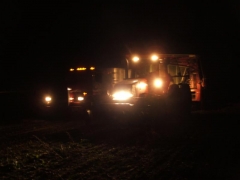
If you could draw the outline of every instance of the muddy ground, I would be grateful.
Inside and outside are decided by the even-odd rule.
[[[129,118],[125,121],[120,119],[104,120],[103,117],[99,117],[90,124],[86,124],[83,117],[51,119],[37,118],[23,118],[9,123],[5,123],[0,126],[0,179],[175,179],[240,179],[240,133],[239,129],[240,125],[239,118],[238,107],[234,106],[219,110],[193,112],[189,118],[173,117],[165,117],[161,119],[152,120],[147,118],[143,119]]]

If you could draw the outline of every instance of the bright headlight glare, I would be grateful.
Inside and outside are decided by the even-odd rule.
[[[133,95],[129,92],[124,91],[120,91],[113,94],[113,100],[126,100],[132,97]]]
[[[158,88],[162,87],[163,83],[164,82],[160,79],[155,79],[154,81],[154,85],[157,89]]]
[[[156,61],[160,58],[156,55],[152,55],[151,58],[152,61]]]
[[[84,97],[79,96],[78,99],[78,101],[83,101],[84,99]]]
[[[45,99],[46,102],[50,102],[52,100],[50,96],[46,96]]]
[[[137,88],[141,89],[145,89],[147,85],[146,83],[142,82],[141,82],[137,84]]]
[[[135,56],[131,59],[135,62],[138,62],[139,61],[139,57]]]

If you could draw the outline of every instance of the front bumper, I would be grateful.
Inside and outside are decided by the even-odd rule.
[[[95,107],[95,108],[101,110],[99,111],[114,112],[121,112],[130,113],[134,113],[138,111],[143,111],[145,108],[145,110],[150,107],[149,103],[148,103],[146,98],[133,98],[129,101],[118,101],[110,100],[106,102],[97,104]]]
[[[100,104],[97,106],[102,108],[100,109],[103,109],[103,111],[117,113],[117,112],[121,112],[133,114],[160,114],[165,113],[166,109],[165,98],[164,96],[151,96],[147,97],[140,97],[132,99],[131,100],[131,101],[126,102],[112,101],[106,102],[102,104]]]

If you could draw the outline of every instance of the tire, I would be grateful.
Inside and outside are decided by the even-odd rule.
[[[172,84],[169,88],[168,94],[166,98],[166,101],[167,113],[171,115],[177,116],[181,110],[180,109],[181,100],[180,96],[181,98],[181,93],[178,85],[174,84]]]
[[[191,113],[192,100],[191,99],[191,93],[190,88],[188,84],[181,84],[180,87],[180,92],[181,102],[180,106],[181,112],[180,110],[181,114],[181,115],[185,116],[189,116]]]

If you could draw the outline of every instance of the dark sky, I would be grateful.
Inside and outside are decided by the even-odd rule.
[[[29,73],[33,77],[41,75],[45,71],[56,71],[56,73],[68,68],[72,63],[77,62],[81,63],[88,62],[107,64],[122,64],[125,54],[132,52],[142,52],[146,53],[154,51],[161,53],[192,53],[199,54],[206,70],[206,74],[211,78],[219,79],[217,75],[227,79],[223,74],[235,73],[233,77],[236,77],[236,65],[232,65],[237,62],[239,58],[238,49],[238,43],[240,39],[240,3],[233,1],[211,3],[202,1],[199,3],[194,0],[191,4],[187,1],[175,1],[171,0],[165,1],[114,1],[114,3],[109,3],[102,1],[82,1],[78,3],[73,3],[69,1],[56,3],[50,3],[50,1],[31,1],[27,2],[6,0],[5,2],[1,2],[1,40],[0,44],[1,52],[1,81],[6,81],[6,74],[12,74],[10,76],[21,75],[25,78],[29,77]]]

